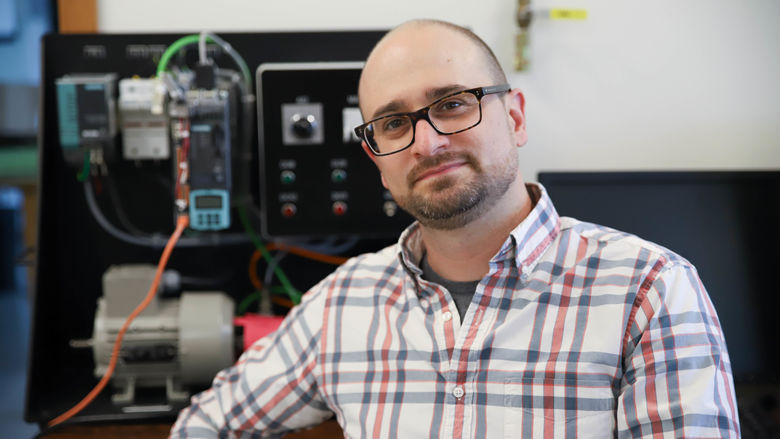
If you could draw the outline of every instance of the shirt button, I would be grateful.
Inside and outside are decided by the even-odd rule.
[[[453,390],[453,392],[452,393],[455,398],[459,399],[463,397],[465,393],[464,389],[460,386],[456,386]]]
[[[443,313],[442,317],[445,322],[451,320],[452,318],[452,313],[448,311]]]

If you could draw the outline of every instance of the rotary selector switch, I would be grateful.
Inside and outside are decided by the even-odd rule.
[[[315,145],[324,143],[323,108],[322,103],[287,103],[281,105],[282,121],[282,141],[284,145]]]
[[[292,116],[292,123],[291,128],[294,136],[300,139],[307,139],[312,137],[318,124],[316,119],[312,114],[302,115],[297,113]]]

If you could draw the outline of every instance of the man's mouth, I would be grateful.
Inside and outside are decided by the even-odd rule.
[[[467,162],[459,160],[458,161],[450,162],[446,163],[427,169],[416,175],[414,179],[414,183],[446,174],[465,165]]]

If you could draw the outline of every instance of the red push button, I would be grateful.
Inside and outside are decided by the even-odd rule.
[[[295,204],[291,203],[285,203],[282,207],[281,212],[284,217],[292,217],[296,214],[297,210],[297,208]]]
[[[341,216],[345,214],[347,210],[347,204],[342,201],[337,201],[333,203],[332,208],[333,213],[338,216]]]

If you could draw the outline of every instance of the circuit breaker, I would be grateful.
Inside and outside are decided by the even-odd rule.
[[[352,130],[363,121],[358,106],[357,90],[362,63],[330,62],[326,63],[307,63],[261,64],[257,71],[259,133],[260,191],[263,235],[269,238],[310,238],[332,236],[394,237],[413,220],[398,207],[389,192],[382,186],[379,172],[362,149]]]
[[[66,75],[56,80],[58,118],[59,126],[59,140],[65,159],[72,164],[79,165],[84,150],[96,150],[109,156],[113,154],[112,146],[117,132],[116,111],[116,87],[117,75],[113,73],[106,74],[72,74]]]

